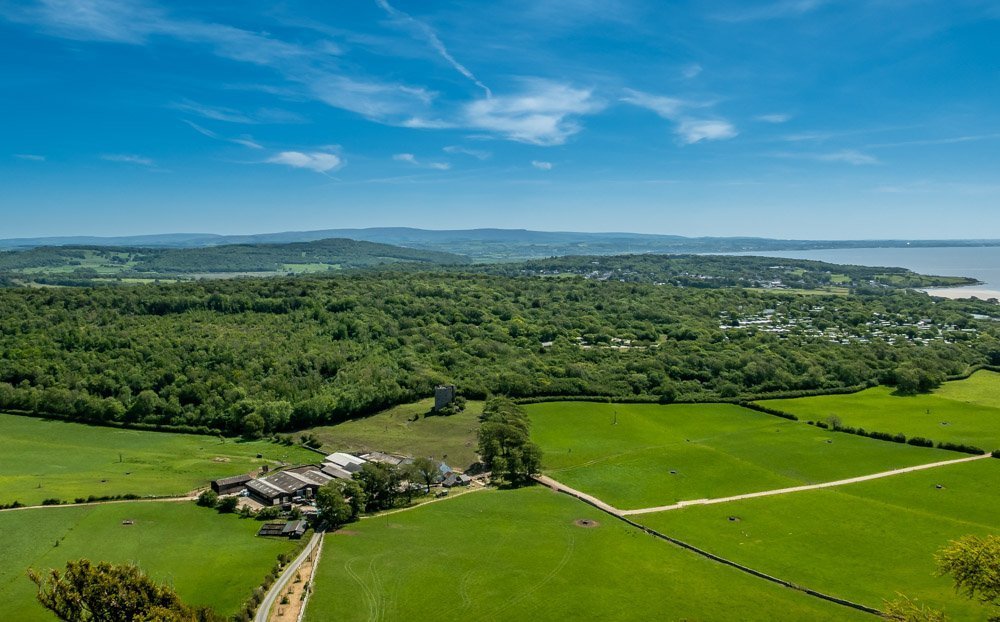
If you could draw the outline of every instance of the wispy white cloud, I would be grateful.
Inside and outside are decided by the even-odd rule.
[[[185,123],[204,136],[217,140],[225,141],[244,146],[253,149],[263,149],[263,146],[252,139],[252,137],[245,135],[238,137],[225,137],[218,134],[217,133],[188,120],[181,120]]]
[[[682,144],[690,144],[710,140],[724,140],[733,138],[739,134],[734,125],[725,119],[715,118],[699,118],[691,115],[688,110],[707,107],[705,105],[673,97],[656,95],[628,89],[621,101],[656,112],[658,116],[675,123],[675,130]]]
[[[491,90],[485,85],[467,68],[453,57],[433,29],[424,22],[416,19],[392,6],[387,0],[375,0],[376,4],[392,17],[398,21],[414,29],[427,40],[436,53],[462,75],[485,92],[487,98],[492,96]]]
[[[969,135],[934,139],[920,139],[887,143],[880,143],[867,145],[866,148],[872,149],[881,148],[906,147],[913,146],[929,146],[965,143],[1000,139],[1000,133],[992,133],[988,134]]]
[[[35,154],[14,154],[14,157],[22,160],[38,162],[42,162],[46,160],[46,156]]]
[[[534,168],[545,171],[551,171],[554,165],[551,162],[534,160],[530,162]]]
[[[300,115],[287,110],[272,108],[262,108],[249,113],[232,108],[206,105],[186,99],[178,102],[171,103],[168,107],[172,109],[197,115],[206,119],[225,122],[243,124],[300,123],[304,120]]]
[[[101,154],[101,159],[111,162],[138,165],[148,167],[155,167],[156,163],[150,158],[144,156],[133,154]]]
[[[443,148],[443,151],[450,154],[461,154],[470,156],[480,160],[488,160],[492,155],[490,151],[475,149],[471,149],[459,146],[450,145]]]
[[[882,164],[878,158],[854,149],[845,149],[837,151],[817,153],[813,152],[774,152],[769,155],[776,157],[790,159],[802,159],[836,163],[843,163],[858,166]]]
[[[317,151],[306,152],[294,151],[283,151],[266,160],[267,163],[278,164],[324,173],[338,169],[343,166],[344,162],[342,158],[336,154],[327,152]]]
[[[727,121],[719,119],[685,119],[678,124],[677,131],[683,144],[694,144],[702,141],[725,140],[736,137],[738,133],[735,127]]]
[[[679,98],[655,95],[627,88],[621,101],[637,106],[651,110],[663,118],[670,120],[676,120],[680,115],[682,110],[691,106],[691,104]]]
[[[463,113],[465,125],[472,128],[493,132],[511,140],[545,146],[564,144],[568,138],[582,130],[576,117],[597,112],[604,108],[604,104],[594,97],[592,90],[576,88],[560,83],[538,79],[523,81],[523,90],[517,94],[496,96],[477,100],[465,106]]]
[[[695,62],[684,67],[681,72],[684,78],[691,79],[701,74],[704,68],[699,64]]]
[[[814,155],[815,159],[828,162],[836,162],[845,163],[857,166],[860,165],[870,165],[879,164],[880,162],[876,157],[851,149],[846,149],[829,153]]]
[[[812,12],[829,3],[830,0],[781,0],[760,5],[750,6],[740,2],[737,7],[730,10],[712,14],[713,18],[721,21],[732,22],[758,21],[799,17]]]
[[[755,120],[766,123],[777,124],[785,123],[791,119],[791,115],[783,113],[775,113],[771,114],[756,115]]]
[[[32,24],[48,34],[70,39],[144,45],[160,37],[203,46],[220,58],[267,67],[274,70],[307,97],[362,115],[377,122],[399,124],[403,119],[419,116],[435,96],[424,88],[356,75],[348,75],[322,42],[312,45],[283,41],[268,34],[253,32],[226,25],[190,19],[177,19],[161,8],[143,0],[38,0],[32,3],[0,13],[3,17],[16,22]],[[231,109],[208,106],[187,101],[174,106],[213,120],[242,123],[286,122],[288,116],[278,112],[249,114]]]
[[[252,139],[249,135],[244,135],[240,137],[230,138],[224,139],[235,144],[241,145],[248,148],[255,149],[263,149],[263,146],[258,143]]]
[[[445,170],[449,170],[451,167],[450,163],[444,162],[427,162],[417,159],[415,155],[411,153],[401,153],[393,155],[394,160],[411,164],[418,167],[444,171]]]

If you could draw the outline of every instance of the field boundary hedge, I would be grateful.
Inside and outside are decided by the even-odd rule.
[[[976,455],[982,455],[989,452],[976,446],[940,441],[935,441],[922,437],[907,437],[901,433],[890,433],[873,430],[869,431],[863,428],[836,424],[830,424],[824,421],[809,421],[804,423],[832,431],[861,436],[877,440],[923,447],[937,448],[944,450]],[[795,414],[754,403],[749,402],[741,405],[749,409],[774,416],[798,421],[799,417]]]
[[[726,565],[758,578],[798,591],[817,598],[866,613],[882,617],[883,613],[877,609],[845,599],[823,593],[765,573],[720,556],[675,538],[633,521],[627,517],[610,512],[589,500],[565,490],[558,489],[563,493],[587,504],[626,523],[652,536],[663,540],[719,563]]]

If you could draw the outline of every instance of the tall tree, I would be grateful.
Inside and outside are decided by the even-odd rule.
[[[504,480],[513,485],[521,485],[529,481],[531,476],[539,472],[541,467],[541,449],[529,440],[530,421],[523,409],[508,398],[492,398],[485,404],[478,434],[478,451],[483,462],[492,472],[494,478]]]
[[[1000,536],[988,535],[984,537],[970,535],[951,542],[938,553],[937,560],[939,573],[953,577],[956,590],[971,599],[975,599],[985,604],[1000,608]],[[1000,621],[1000,611],[991,617],[991,621]]]

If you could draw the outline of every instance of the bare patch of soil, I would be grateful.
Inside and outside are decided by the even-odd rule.
[[[574,521],[574,525],[583,528],[595,528],[600,526],[600,522],[595,520],[587,519],[578,519]]]

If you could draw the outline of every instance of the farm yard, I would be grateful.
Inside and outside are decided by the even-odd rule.
[[[3,619],[24,622],[55,620],[35,601],[35,587],[25,575],[28,566],[37,569],[62,568],[66,561],[85,557],[96,561],[135,562],[156,581],[170,583],[187,603],[211,606],[221,615],[233,615],[273,567],[279,554],[293,552],[299,544],[284,539],[254,538],[260,523],[214,512],[190,502],[131,502],[81,507],[51,507],[0,512],[0,533],[4,534],[4,551],[0,558],[0,602],[4,603]]]
[[[880,386],[852,394],[760,401],[762,406],[794,414],[803,420],[825,421],[835,415],[844,425],[893,434],[901,433],[909,437],[923,437],[934,441],[971,445],[987,451],[1000,448],[1000,373],[982,370],[975,373],[969,379],[945,383],[932,393],[907,396],[896,395],[891,388]]]
[[[578,501],[539,487],[510,491],[485,491],[387,516],[368,519],[328,535],[305,621],[396,619],[442,620],[499,619],[567,620],[572,619],[611,619],[772,620],[777,618],[807,620],[862,620],[870,616],[759,580],[653,538]]]
[[[710,506],[700,506],[633,517],[637,522],[716,554],[789,581],[877,608],[901,594],[945,612],[955,620],[986,620],[993,611],[956,593],[951,578],[935,576],[934,554],[949,541],[970,534],[996,534],[1000,526],[1000,497],[996,494],[1000,483],[1000,460],[987,459],[828,489],[745,500]]]
[[[543,471],[562,483],[595,496],[622,510],[673,504],[677,501],[719,497],[830,481],[962,457],[957,453],[885,442],[851,435],[840,434],[732,405],[718,404],[682,405],[610,404],[580,402],[553,402],[525,406],[532,420],[532,436],[544,451]]]
[[[20,503],[34,506],[49,498],[72,503],[77,498],[98,497],[131,494],[142,496],[182,495],[207,484],[213,478],[244,473],[278,461],[297,463],[315,461],[316,454],[297,446],[286,446],[264,441],[246,442],[209,436],[142,431],[92,426],[55,420],[46,420],[16,415],[0,414],[0,438],[4,438],[4,451],[0,453],[0,504]]]

